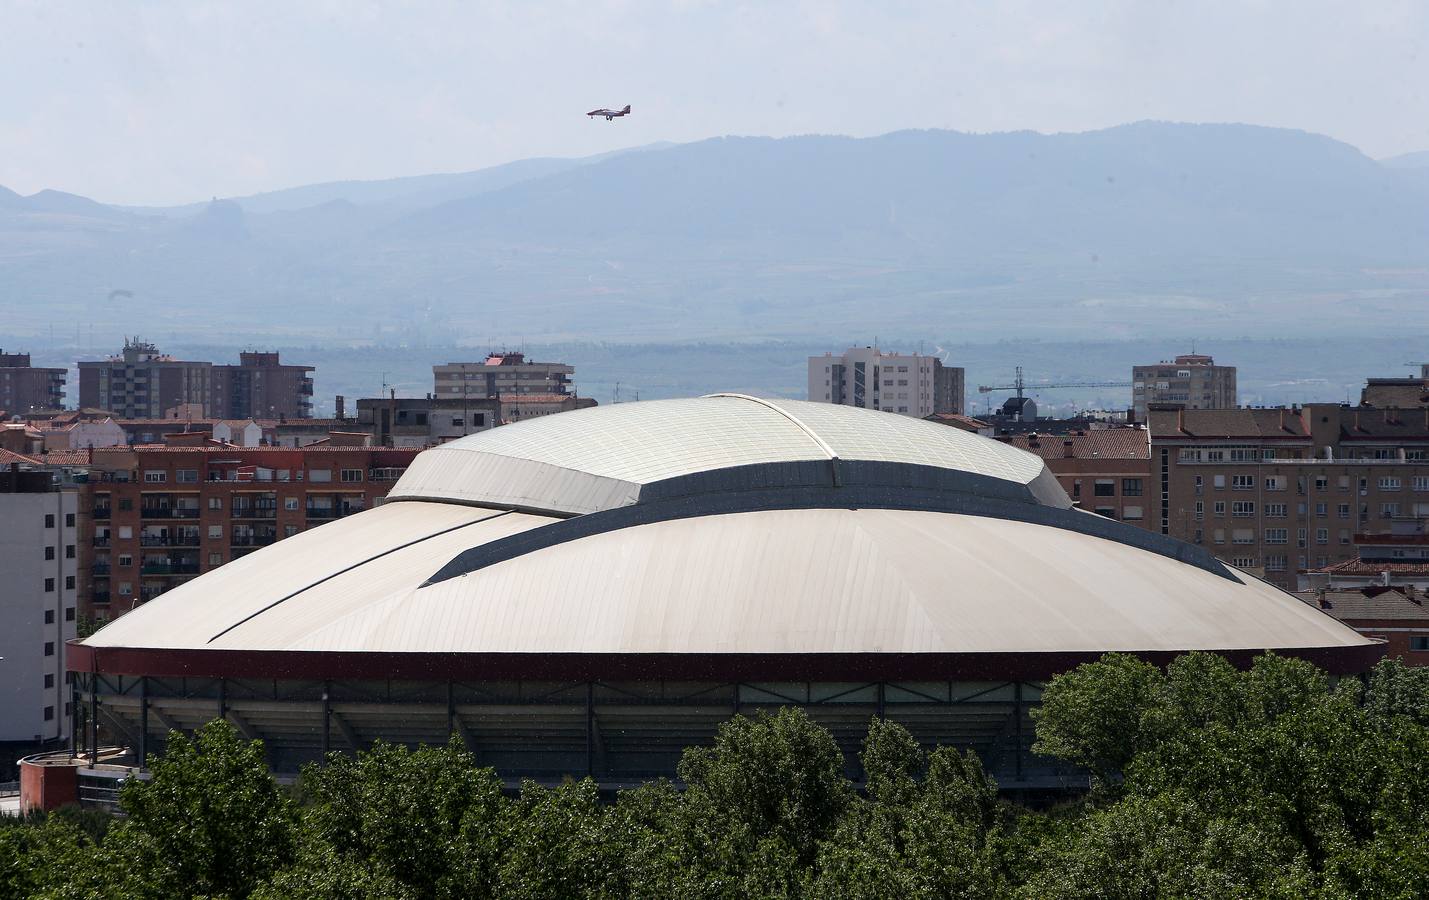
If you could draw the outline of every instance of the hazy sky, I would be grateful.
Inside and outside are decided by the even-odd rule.
[[[687,141],[721,134],[880,133],[903,128],[1086,130],[1141,119],[1248,122],[1325,132],[1378,157],[1429,148],[1429,3],[1419,2],[1042,2],[626,2],[622,0],[503,2],[80,2],[0,0],[0,184],[27,194],[48,186],[118,203],[177,203],[324,181],[467,170],[534,155],[575,156],[657,141]],[[584,118],[586,109],[631,103],[635,114],[614,123]]]

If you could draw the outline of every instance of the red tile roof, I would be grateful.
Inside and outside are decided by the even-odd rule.
[[[1066,458],[1068,442],[1071,449],[1071,458],[1086,459],[1150,459],[1149,431],[1139,426],[1090,430],[1079,434],[1048,435],[1019,434],[998,438],[1016,447],[1031,452],[1047,460]]]
[[[16,453],[6,449],[0,448],[0,465],[8,467],[13,463],[18,463],[22,465],[38,466],[42,465],[42,461],[36,458]]]
[[[1429,576],[1429,562],[1363,561],[1359,559],[1351,559],[1327,566],[1308,570],[1317,573],[1325,573],[1333,575],[1366,576],[1376,576],[1387,571],[1392,575],[1408,575]]]

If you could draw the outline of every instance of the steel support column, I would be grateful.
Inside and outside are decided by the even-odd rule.
[[[89,760],[89,769],[94,767],[99,745],[98,730],[98,712],[97,673],[91,673],[89,682],[90,692],[90,718],[91,750]]]
[[[148,724],[149,706],[147,682],[147,676],[140,676],[140,730],[138,751],[139,753],[138,766],[142,770],[147,768],[148,745]]]
[[[586,685],[586,772],[587,776],[594,776],[595,737],[594,698],[594,683],[588,681]]]
[[[323,764],[326,764],[327,758],[330,751],[330,682],[324,681],[322,695],[321,718],[322,748]]]

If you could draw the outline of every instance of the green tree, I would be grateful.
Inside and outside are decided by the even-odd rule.
[[[1157,668],[1126,654],[1108,654],[1096,663],[1085,664],[1052,680],[1044,692],[1041,705],[1031,711],[1037,729],[1033,752],[1065,760],[1088,770],[1103,789],[1115,783],[1139,747],[1143,716],[1155,700],[1165,678]]]
[[[260,741],[244,741],[225,720],[214,720],[200,729],[192,740],[176,732],[169,735],[166,755],[149,760],[152,780],[129,779],[120,792],[120,804],[127,817],[106,835],[103,846],[110,886],[115,895],[130,897],[245,896],[293,859],[296,833],[295,809],[271,778]]]

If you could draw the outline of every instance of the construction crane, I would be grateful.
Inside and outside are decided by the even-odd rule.
[[[978,389],[979,393],[987,393],[997,391],[1014,391],[1018,400],[1023,399],[1025,389],[1030,388],[1035,390],[1061,388],[1090,388],[1113,387],[1130,387],[1132,383],[1128,381],[1054,383],[1045,383],[1025,384],[1022,366],[1017,366],[1016,371],[1015,384],[1003,386],[991,385],[980,385]]]

